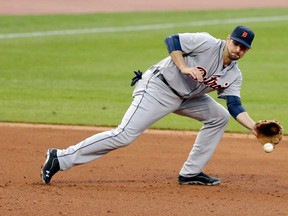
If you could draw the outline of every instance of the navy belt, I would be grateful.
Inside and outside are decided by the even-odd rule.
[[[159,74],[157,77],[170,88],[172,92],[180,98],[182,98],[178,92],[174,89],[171,87],[162,74]]]

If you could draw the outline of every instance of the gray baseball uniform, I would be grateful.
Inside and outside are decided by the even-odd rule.
[[[193,176],[201,172],[204,167],[211,157],[224,132],[230,116],[229,112],[206,93],[217,90],[219,98],[224,98],[228,95],[236,96],[240,97],[240,91],[242,80],[242,76],[236,62],[232,62],[228,67],[223,68],[223,49],[225,45],[225,41],[217,39],[206,33],[186,33],[184,34],[179,34],[180,43],[183,51],[186,64],[190,67],[198,67],[203,72],[204,82],[201,83],[188,76],[181,73],[174,63],[170,56],[152,66],[143,74],[142,78],[137,83],[133,95],[133,100],[129,108],[124,116],[120,125],[116,128],[112,130],[96,134],[84,140],[77,145],[71,146],[66,149],[57,151],[58,158],[61,170],[66,170],[74,166],[92,161],[99,158],[113,150],[126,146],[136,139],[142,132],[154,123],[168,114],[173,112],[174,113],[196,119],[204,124],[198,134],[192,149],[180,172],[181,176],[188,177]]]

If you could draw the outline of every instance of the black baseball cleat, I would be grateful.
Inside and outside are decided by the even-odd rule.
[[[197,175],[192,177],[186,177],[179,175],[179,176],[178,180],[179,184],[184,185],[207,185],[209,186],[218,185],[220,184],[220,180],[219,178],[211,177],[202,172]]]
[[[59,162],[57,156],[57,149],[48,149],[46,156],[46,159],[42,167],[41,168],[41,177],[42,181],[44,184],[48,184],[51,180],[52,176],[60,170]]]

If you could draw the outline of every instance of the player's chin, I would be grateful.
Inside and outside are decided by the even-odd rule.
[[[233,55],[230,55],[230,59],[233,60],[237,60],[241,58],[240,55],[235,54],[231,54]]]

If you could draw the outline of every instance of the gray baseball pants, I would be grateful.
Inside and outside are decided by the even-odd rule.
[[[224,107],[209,96],[205,94],[201,96],[190,99],[182,99],[175,95],[167,85],[163,81],[158,78],[158,74],[148,70],[138,82],[134,90],[132,103],[123,118],[121,123],[117,128],[104,132],[96,134],[86,139],[75,145],[62,150],[58,150],[57,154],[61,170],[66,170],[74,166],[90,162],[95,160],[103,156],[111,151],[128,145],[132,142],[148,128],[154,123],[168,114],[173,112],[177,114],[189,117],[197,120],[203,123],[203,127],[200,130],[190,153],[179,174],[186,177],[190,177],[200,173],[212,156],[216,148],[222,137],[229,119],[230,114]]]

